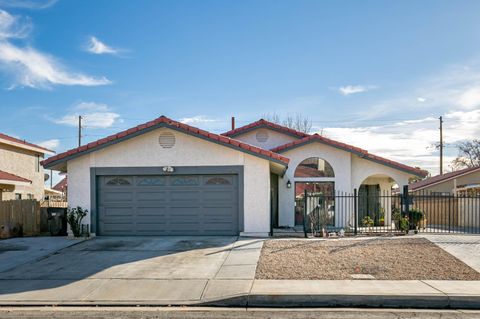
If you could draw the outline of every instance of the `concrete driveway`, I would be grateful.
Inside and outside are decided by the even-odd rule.
[[[249,239],[239,239],[235,237],[98,237],[58,251],[40,260],[35,260],[6,271],[0,272],[0,304],[32,303],[45,304],[77,304],[81,303],[112,304],[128,303],[177,304],[207,301],[247,295],[251,288],[263,240]]]

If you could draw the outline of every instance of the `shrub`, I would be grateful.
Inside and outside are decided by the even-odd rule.
[[[374,220],[369,216],[365,216],[362,220],[362,224],[367,227],[370,227],[374,225]]]
[[[70,206],[67,210],[67,223],[69,224],[75,238],[76,237],[80,237],[81,235],[81,223],[83,219],[87,214],[89,211],[78,206],[75,208],[70,208]]]
[[[424,213],[419,209],[413,209],[409,211],[409,217],[411,222],[413,226],[418,226],[418,225],[423,218],[424,217]]]

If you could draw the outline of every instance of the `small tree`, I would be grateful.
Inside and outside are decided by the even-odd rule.
[[[73,233],[74,237],[80,237],[81,235],[81,223],[83,219],[87,214],[89,211],[78,206],[76,208],[72,208],[68,207],[67,212],[67,222],[70,226]]]
[[[471,141],[465,141],[458,144],[459,155],[452,163],[454,168],[458,169],[471,167],[480,166],[480,139],[475,139]]]
[[[305,116],[299,113],[293,114],[288,114],[283,120],[278,114],[274,113],[272,115],[268,114],[264,114],[263,118],[268,121],[285,126],[292,129],[308,134],[312,131],[312,122],[311,118]]]

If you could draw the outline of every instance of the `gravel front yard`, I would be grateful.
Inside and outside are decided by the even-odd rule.
[[[323,240],[287,240],[283,239],[266,241],[263,247],[256,274],[256,279],[301,279],[338,280],[353,279],[352,275],[373,275],[371,279],[388,280],[480,280],[480,274],[436,245],[423,238],[400,238],[339,239]]]

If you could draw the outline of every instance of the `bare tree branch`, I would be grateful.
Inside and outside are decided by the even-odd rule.
[[[458,156],[452,163],[455,169],[459,169],[464,168],[480,166],[480,139],[475,139],[471,141],[460,142],[458,146],[459,154]]]
[[[299,113],[292,114],[288,114],[282,119],[278,114],[274,113],[272,114],[263,114],[263,118],[268,121],[285,126],[292,129],[308,134],[312,131],[312,119]],[[323,130],[318,134],[322,135]]]

